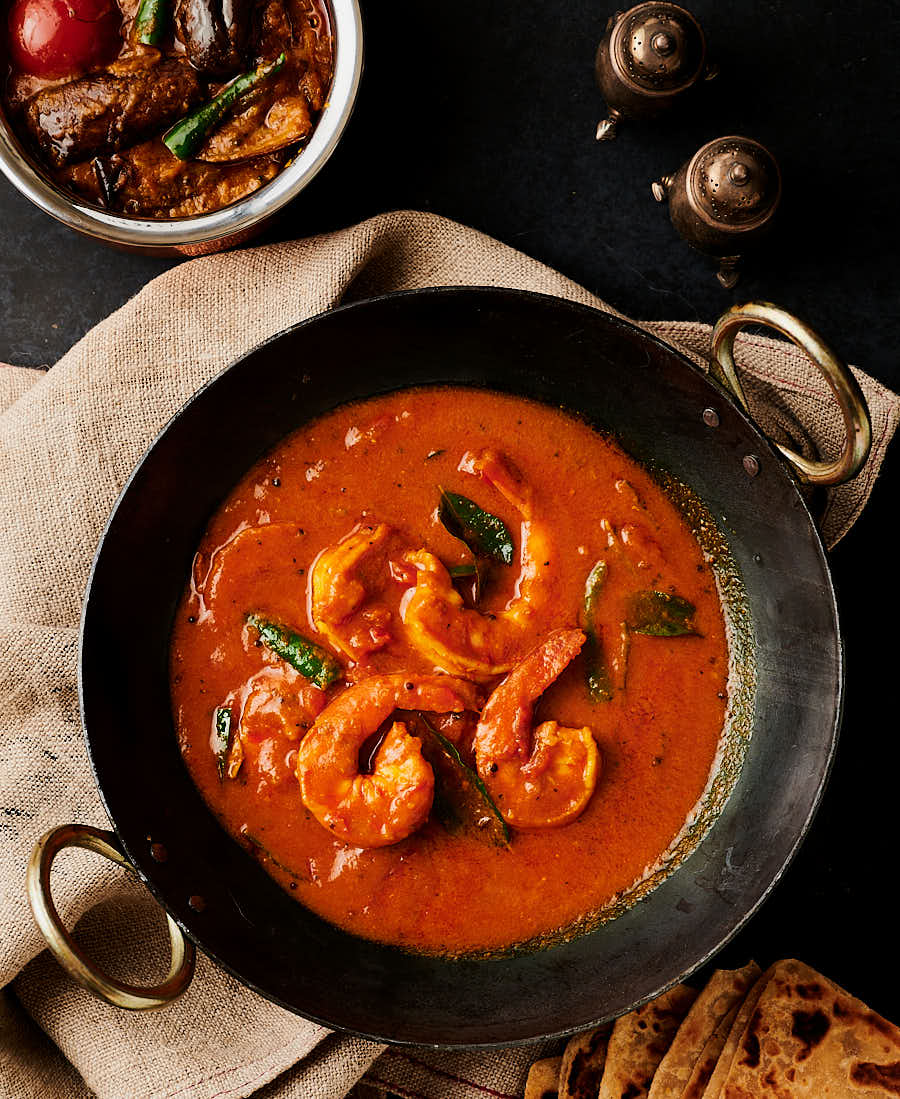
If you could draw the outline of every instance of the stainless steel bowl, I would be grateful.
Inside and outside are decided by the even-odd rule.
[[[362,23],[358,0],[328,0],[334,40],[334,76],[328,100],[310,140],[302,152],[269,183],[246,198],[224,209],[193,217],[164,220],[156,220],[113,214],[82,202],[62,190],[35,166],[0,111],[0,168],[14,186],[34,204],[64,224],[92,238],[130,250],[159,254],[197,255],[225,250],[250,238],[270,218],[306,187],[331,156],[350,118],[357,94],[363,63]]]

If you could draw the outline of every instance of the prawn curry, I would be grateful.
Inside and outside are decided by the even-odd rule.
[[[249,472],[213,518],[196,555],[190,584],[178,609],[171,650],[172,701],[181,751],[194,781],[226,829],[256,854],[279,883],[320,916],[357,935],[435,954],[487,952],[576,932],[661,868],[695,817],[713,782],[728,702],[729,651],[715,574],[686,520],[654,479],[611,440],[561,411],[516,397],[459,388],[421,388],[344,406],[290,436]]]

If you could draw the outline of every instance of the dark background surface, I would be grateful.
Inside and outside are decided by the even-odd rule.
[[[596,145],[592,134],[604,107],[593,82],[593,54],[611,8],[576,0],[532,7],[502,0],[477,8],[439,2],[364,0],[368,54],[359,105],[342,144],[327,167],[264,240],[328,231],[390,208],[423,208],[468,223],[556,267],[632,317],[713,320],[733,301],[764,297],[804,316],[848,359],[894,389],[900,389],[895,174],[899,93],[893,70],[900,41],[900,8],[870,1],[831,6],[818,0],[748,5],[731,0],[697,0],[691,7],[703,24],[721,75],[688,110],[655,124],[629,125],[612,144]],[[822,808],[799,855],[763,909],[719,958],[727,964],[797,955],[900,1023],[895,891],[900,751],[894,697],[897,601],[894,507],[898,460],[891,457],[864,516],[831,557],[847,646],[847,705],[836,765]],[[82,334],[172,262],[117,253],[72,234],[33,208],[0,177],[0,360],[27,365],[51,364]],[[783,168],[784,196],[779,227],[731,294],[718,286],[710,263],[681,243],[649,191],[650,181],[677,168],[701,143],[728,132],[745,133],[770,146]]]

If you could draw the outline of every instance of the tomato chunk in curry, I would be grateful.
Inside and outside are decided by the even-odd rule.
[[[176,618],[171,650],[172,699],[181,752],[195,782],[224,827],[258,856],[275,879],[318,915],[357,935],[429,952],[491,951],[565,932],[646,877],[683,830],[711,782],[726,713],[729,654],[715,576],[687,523],[653,478],[611,440],[559,410],[511,396],[459,388],[420,388],[343,406],[288,437],[245,476],[209,523]]]

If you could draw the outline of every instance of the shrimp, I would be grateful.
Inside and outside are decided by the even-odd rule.
[[[522,517],[520,557],[521,568],[515,594],[503,610],[493,614],[484,614],[464,606],[463,599],[454,587],[448,571],[434,555],[424,549],[405,554],[404,559],[417,570],[416,585],[401,602],[401,615],[411,643],[445,672],[484,680],[507,671],[512,667],[536,613],[546,605],[549,595],[552,560],[551,540],[545,524],[534,518],[530,487],[518,481],[500,455],[490,450],[477,455],[466,455],[460,465],[461,470],[481,477],[494,487],[518,510]]]
[[[312,684],[289,666],[265,668],[253,675],[229,700],[229,708],[236,710],[239,716],[236,732],[229,750],[226,765],[226,777],[235,778],[245,763],[258,772],[263,780],[278,784],[292,768],[287,768],[286,761],[296,744],[313,723],[325,705],[325,692]]]
[[[315,627],[338,650],[355,662],[382,648],[393,640],[390,628],[392,613],[379,599],[392,577],[390,557],[397,544],[395,533],[389,525],[378,524],[359,524],[342,539],[319,554],[311,571],[309,598],[309,615]]]
[[[546,721],[532,730],[533,705],[536,699],[555,681],[580,650],[587,638],[581,630],[561,629],[551,633],[545,641],[526,656],[491,694],[480,717],[474,740],[477,769],[507,823],[522,830],[559,826],[573,820],[583,811],[595,789],[601,765],[600,755],[590,728],[564,728],[555,721]]]
[[[303,802],[319,823],[350,844],[365,848],[387,846],[407,837],[424,823],[431,809],[434,791],[434,775],[422,752],[421,741],[409,733],[404,722],[394,721],[377,751],[370,774],[360,773],[359,756],[363,743],[398,709],[445,713],[477,708],[473,684],[448,676],[417,676],[393,674],[369,677],[346,689],[324,709],[300,745],[297,758],[297,773]]]

